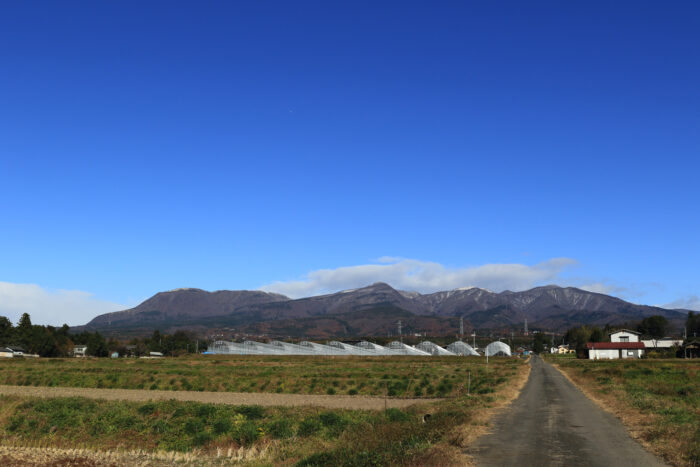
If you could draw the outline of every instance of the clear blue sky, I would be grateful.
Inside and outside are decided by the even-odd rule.
[[[61,289],[89,292],[96,299],[130,306],[158,291],[187,286],[208,289],[254,289],[278,281],[307,280],[309,271],[373,264],[384,255],[433,263],[455,270],[491,264],[520,264],[530,267],[562,256],[577,261],[543,282],[579,285],[602,284],[612,293],[642,304],[691,303],[700,292],[700,2],[344,2],[243,2],[39,1],[5,3],[0,9],[0,282],[35,285],[52,294]]]

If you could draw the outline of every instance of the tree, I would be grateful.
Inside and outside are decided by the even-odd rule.
[[[565,341],[569,344],[570,348],[576,349],[577,356],[582,356],[586,349],[586,345],[589,341],[590,335],[590,330],[585,326],[580,326],[567,330],[565,337]]]
[[[543,352],[545,348],[545,346],[547,342],[547,336],[544,334],[539,332],[534,335],[533,352],[538,354]]]
[[[660,315],[655,315],[643,319],[638,326],[638,331],[643,334],[651,337],[654,341],[654,345],[656,348],[656,341],[667,334],[669,323],[667,319]]]
[[[99,357],[106,357],[108,354],[108,350],[106,342],[103,336],[98,333],[100,332],[96,332],[88,337],[87,348],[87,354],[92,356]]]
[[[693,311],[689,311],[685,326],[687,338],[687,340],[691,340],[699,334],[700,334],[700,313],[694,313]]]
[[[26,351],[30,351],[32,346],[33,335],[33,329],[30,317],[28,313],[24,313],[21,317],[18,323],[16,330],[16,337],[20,344]]]
[[[595,326],[594,325],[591,329],[591,333],[589,339],[590,342],[603,342],[605,339],[605,335],[603,331],[599,327]]]
[[[12,324],[10,320],[4,316],[0,316],[0,345],[10,345],[14,337],[14,329]]]
[[[152,335],[150,339],[146,339],[145,343],[148,350],[152,352],[163,352],[162,345],[162,337],[159,330],[155,330]]]

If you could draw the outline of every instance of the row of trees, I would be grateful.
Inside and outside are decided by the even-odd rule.
[[[74,345],[87,345],[87,354],[91,356],[104,357],[115,351],[122,355],[146,355],[150,352],[161,352],[166,355],[177,355],[196,352],[199,344],[189,333],[178,331],[171,335],[165,334],[155,331],[150,337],[142,338],[135,338],[127,342],[117,340],[113,338],[107,340],[98,332],[90,332],[70,333],[69,327],[65,324],[60,327],[37,325],[32,324],[29,314],[24,313],[15,327],[7,317],[0,316],[0,346],[20,346],[26,353],[35,354],[44,357],[63,357],[70,356]]]
[[[6,317],[0,316],[0,346],[18,346],[28,353],[49,357],[58,357],[68,355],[74,344],[73,337],[69,335],[69,329],[67,325],[57,328],[50,326],[33,325],[29,316],[26,312],[20,319],[16,327]]]

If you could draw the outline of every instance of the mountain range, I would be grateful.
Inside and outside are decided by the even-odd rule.
[[[100,315],[76,330],[99,331],[109,335],[143,334],[158,329],[164,332],[185,329],[202,333],[221,331],[276,337],[300,337],[317,338],[374,336],[395,333],[397,321],[401,319],[405,333],[424,333],[428,335],[454,334],[459,328],[459,318],[463,317],[466,330],[522,330],[526,319],[529,328],[560,332],[574,326],[583,324],[596,325],[631,323],[653,315],[664,315],[674,327],[681,327],[688,311],[633,304],[611,296],[570,287],[544,286],[518,292],[506,291],[497,293],[474,287],[424,294],[397,290],[385,283],[376,283],[366,287],[299,299],[291,299],[283,295],[259,291],[209,291],[187,288],[158,293],[132,309]]]

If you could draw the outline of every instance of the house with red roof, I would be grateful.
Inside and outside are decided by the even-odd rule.
[[[604,359],[614,359],[641,358],[645,350],[645,344],[639,341],[640,332],[623,329],[610,334],[610,342],[591,342],[587,343],[587,347],[589,355],[589,359],[595,360]]]

